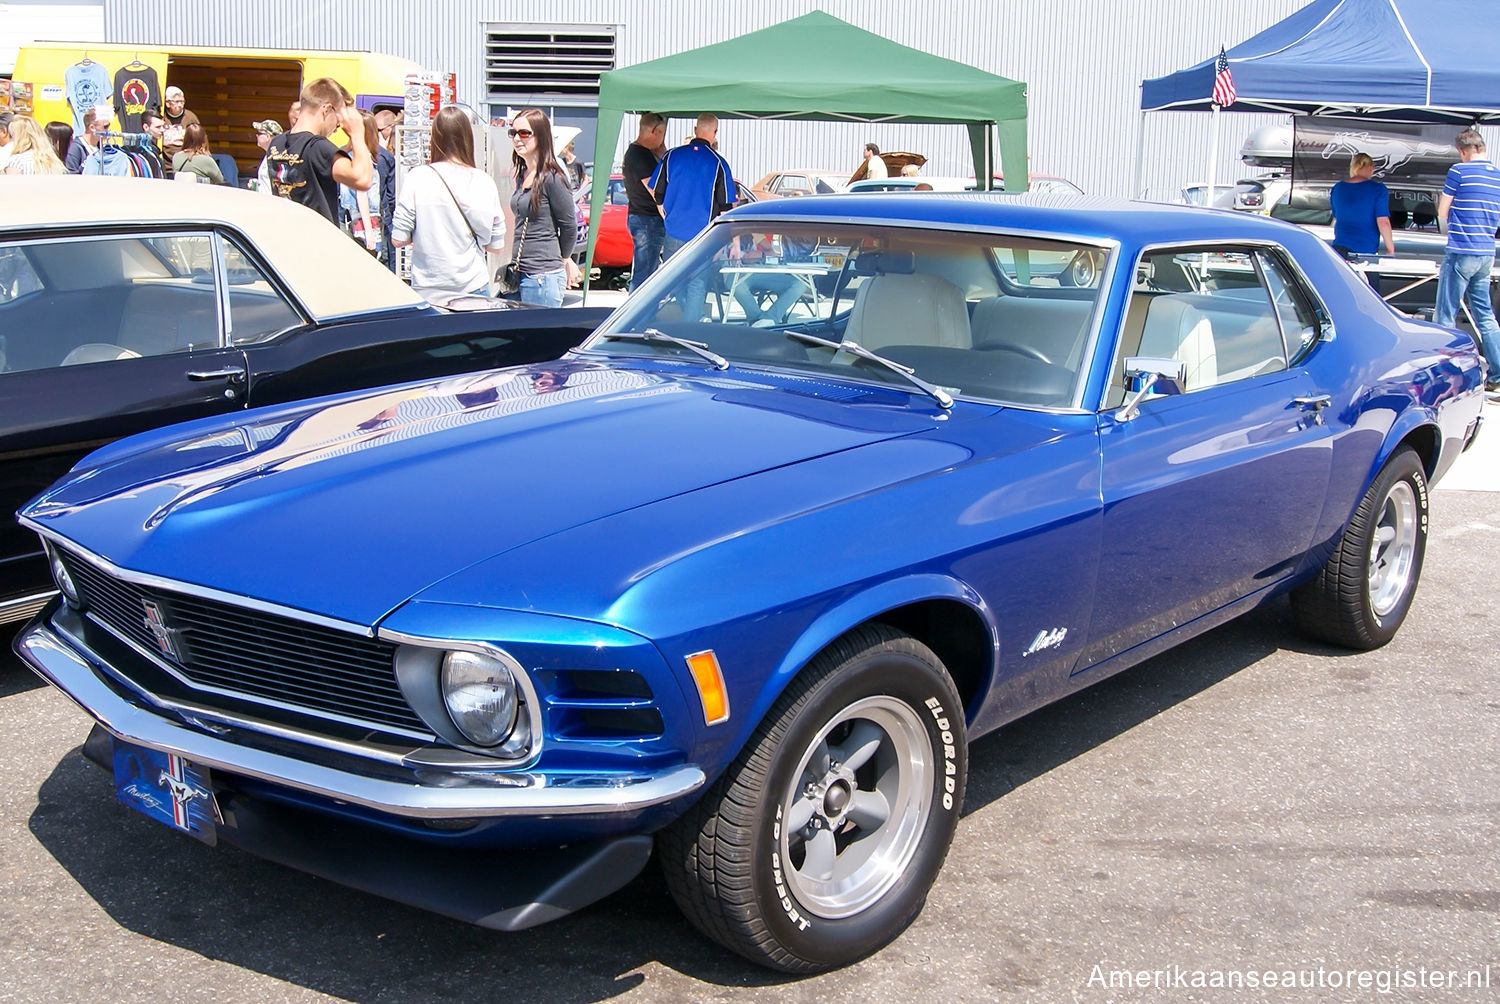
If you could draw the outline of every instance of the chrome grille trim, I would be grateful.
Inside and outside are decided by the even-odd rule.
[[[83,593],[86,617],[197,694],[210,694],[358,728],[430,743],[436,737],[408,705],[397,684],[394,669],[394,644],[317,622],[293,620],[280,614],[222,601],[159,586],[110,575],[108,562],[95,562],[67,544],[58,550]],[[160,650],[145,621],[142,599],[164,605],[182,650],[175,659]]]
[[[43,609],[57,593],[55,589],[20,597],[0,603],[0,624],[27,620]]]

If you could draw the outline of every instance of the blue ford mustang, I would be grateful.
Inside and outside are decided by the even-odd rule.
[[[1389,641],[1416,591],[1428,528],[1428,490],[1478,432],[1484,369],[1468,336],[1396,315],[1316,238],[1276,221],[1194,209],[976,194],[805,198],[730,212],[637,291],[586,344],[554,364],[409,384],[206,420],[128,439],[96,452],[20,514],[45,541],[61,596],[16,641],[21,656],[97,720],[84,753],[114,773],[120,799],[172,827],[493,928],[520,929],[578,908],[629,882],[655,848],[677,902],[711,938],[766,965],[801,973],[843,964],[888,943],[917,915],[958,824],[970,740],[1288,591],[1301,624],[1319,638],[1366,649]]]

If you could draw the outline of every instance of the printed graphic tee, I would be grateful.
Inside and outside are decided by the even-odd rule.
[[[308,132],[281,133],[272,138],[266,157],[273,194],[299,203],[320,213],[331,222],[337,223],[338,186],[332,175],[332,167],[337,158],[350,156],[324,137]]]
[[[108,104],[111,98],[110,81],[107,69],[96,61],[90,60],[69,66],[64,75],[66,96],[73,112],[73,128],[76,135],[84,130],[83,119],[85,112],[102,104]]]
[[[114,106],[120,121],[120,131],[130,133],[139,132],[142,114],[149,108],[159,112],[162,106],[158,77],[155,68],[142,64],[133,64],[120,69],[114,76]]]

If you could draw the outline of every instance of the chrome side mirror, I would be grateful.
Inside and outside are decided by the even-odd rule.
[[[1116,415],[1117,420],[1123,422],[1132,420],[1138,414],[1139,406],[1147,394],[1174,395],[1185,393],[1186,363],[1178,359],[1162,357],[1127,357],[1124,363],[1124,372],[1131,395]]]

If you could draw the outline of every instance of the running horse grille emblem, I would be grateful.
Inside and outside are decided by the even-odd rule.
[[[180,662],[181,658],[172,631],[167,625],[159,605],[150,600],[141,600],[145,613],[144,624],[155,640],[160,651],[173,661]]]

